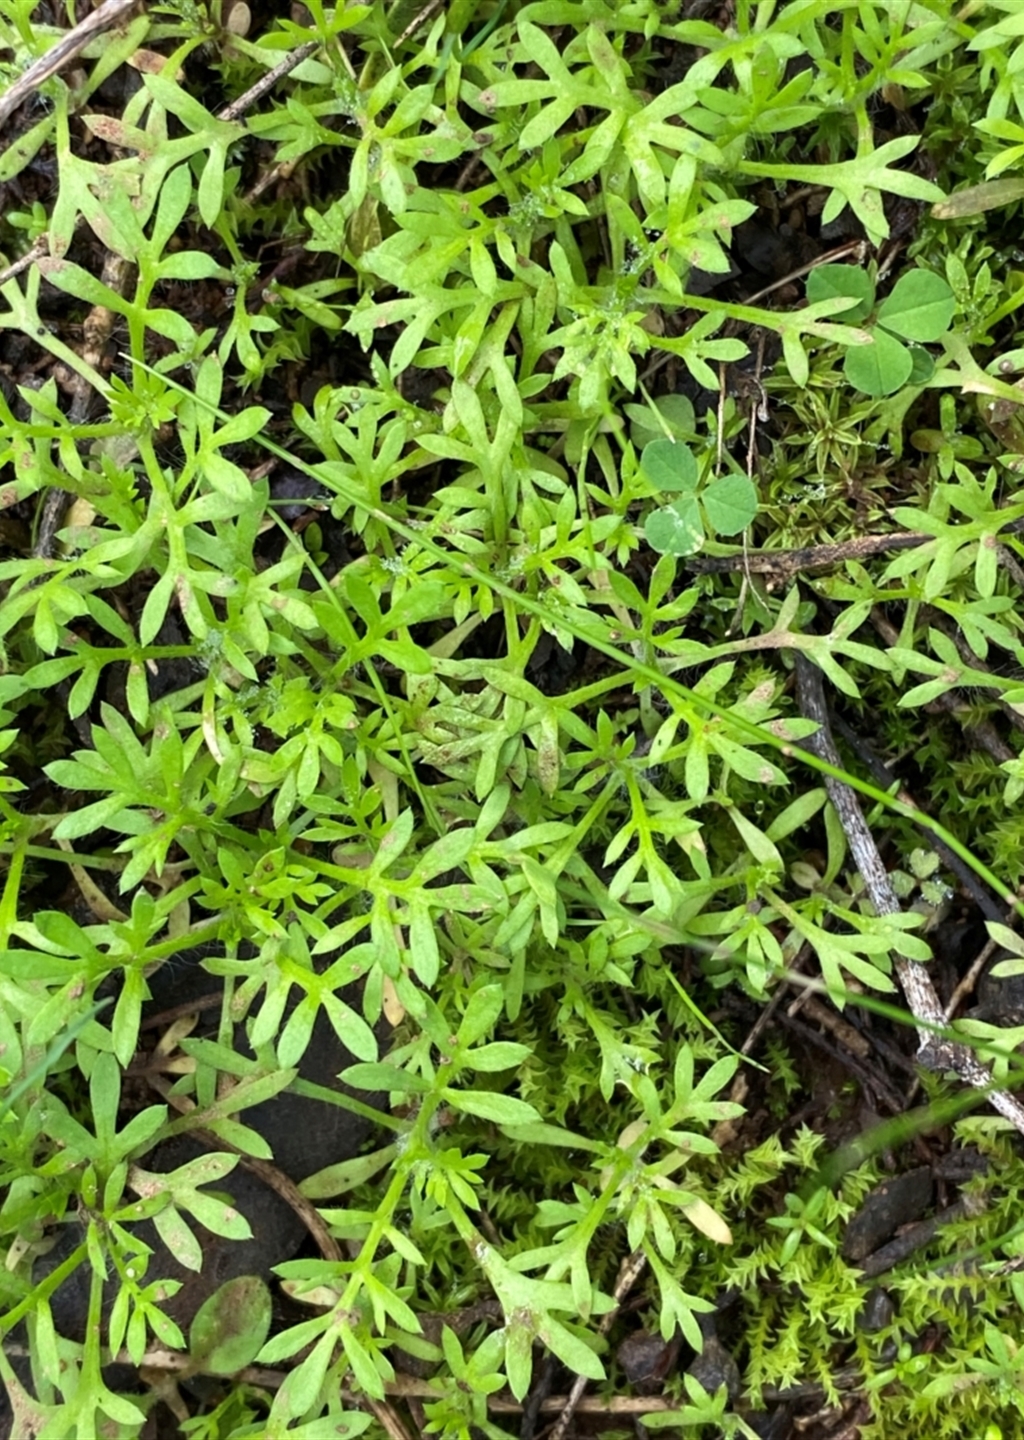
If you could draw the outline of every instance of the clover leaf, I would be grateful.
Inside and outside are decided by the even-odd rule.
[[[253,1362],[266,1340],[272,1317],[272,1300],[266,1283],[259,1276],[243,1275],[227,1281],[201,1305],[195,1316],[190,1329],[190,1356],[193,1364],[205,1373],[230,1376]]]
[[[687,446],[663,438],[645,445],[641,458],[641,472],[657,490],[680,495],[673,503],[651,512],[645,522],[645,535],[652,548],[662,553],[684,556],[695,554],[702,548],[708,535],[731,535],[739,533],[750,524],[757,511],[757,492],[751,481],[743,475],[730,475],[714,480],[698,492],[699,468],[697,459]]]
[[[853,386],[871,396],[882,396],[896,392],[909,380],[913,367],[912,357],[908,349],[895,337],[880,327],[872,329],[872,341],[870,345],[848,350],[844,362],[844,373]]]
[[[955,309],[955,297],[945,279],[919,268],[902,276],[875,312],[874,324],[868,327],[873,343],[848,349],[844,361],[844,373],[851,384],[869,396],[879,397],[896,393],[906,384],[923,384],[931,377],[934,367],[922,344],[938,341],[947,330]],[[875,290],[872,278],[857,266],[825,265],[813,270],[806,285],[809,304],[832,298],[853,299],[858,303],[842,312],[843,321],[862,322],[874,311]]]
[[[654,400],[651,405],[627,404],[623,407],[625,414],[630,421],[630,436],[634,445],[641,450],[649,441],[665,436],[675,440],[691,439],[695,432],[695,418],[692,402],[684,395],[677,393],[669,393]]]
[[[940,276],[918,269],[902,276],[879,308],[878,323],[905,339],[924,343],[937,341],[948,327],[955,309],[955,299],[949,286]]]
[[[645,535],[652,548],[662,553],[684,556],[697,553],[705,542],[705,535],[699,506],[694,496],[686,496],[672,504],[651,512],[645,521]]]
[[[835,264],[820,266],[812,270],[807,279],[806,292],[808,303],[813,304],[827,299],[852,298],[858,302],[852,307],[841,310],[843,323],[857,324],[867,318],[873,310],[875,301],[875,289],[873,281],[867,272],[859,267]]]
[[[658,439],[647,444],[642,452],[641,467],[648,480],[657,490],[673,492],[692,492],[696,488],[699,470],[696,458],[687,446],[667,439]]]
[[[747,476],[734,474],[724,476],[710,483],[700,497],[706,518],[712,531],[718,535],[731,536],[742,532],[752,521],[757,511],[758,500],[756,488]]]

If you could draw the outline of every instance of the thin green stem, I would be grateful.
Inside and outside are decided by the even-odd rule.
[[[723,720],[735,733],[755,743],[766,745],[812,770],[841,781],[879,805],[909,821],[945,843],[1009,906],[1024,919],[1024,903],[967,847],[936,819],[906,804],[872,784],[774,735],[771,731],[737,715],[670,676],[652,664],[641,661],[608,640],[605,631],[582,626],[569,615],[560,616],[560,625],[577,639],[615,662],[621,669],[659,688],[662,693],[696,707],[699,712]],[[407,542],[422,548],[446,566],[489,588],[497,595],[513,601],[520,610],[543,621],[550,621],[548,608],[465,558],[448,551],[433,538],[382,509],[372,508],[369,512]],[[322,479],[315,467],[260,434],[256,438],[264,449],[318,482]],[[368,509],[365,499],[356,486],[335,475],[331,481],[341,497],[355,509]],[[205,405],[224,423],[230,418],[225,412],[193,395],[196,405]],[[193,393],[169,378],[166,384],[187,394]]]

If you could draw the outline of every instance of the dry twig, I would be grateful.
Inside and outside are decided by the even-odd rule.
[[[848,541],[786,550],[750,551],[721,556],[697,556],[686,560],[686,569],[693,573],[726,573],[734,571],[768,574],[778,583],[804,571],[830,566],[850,559],[863,560],[888,551],[914,548],[933,538],[921,532],[904,532],[896,534],[860,536]]]
[[[288,53],[280,63],[268,71],[245,92],[218,113],[217,119],[226,122],[236,121],[254,104],[273,88],[277,81],[288,74],[316,52],[319,47],[319,41],[315,40],[307,43]]]
[[[83,342],[80,353],[83,360],[96,372],[101,366],[105,349],[116,319],[115,313],[104,305],[94,305],[83,322]],[[41,507],[33,557],[47,559],[52,557],[55,542],[69,497],[68,491],[53,486],[46,494]],[[74,397],[67,413],[71,426],[81,425],[87,420],[94,390],[83,375],[73,374],[70,381]],[[102,283],[110,290],[121,294],[132,264],[119,255],[108,252],[102,272]]]
[[[1015,752],[1011,750],[990,722],[982,720],[963,727],[965,736],[994,759],[997,765],[1016,758]],[[883,614],[880,606],[875,605],[870,616],[872,625],[889,647],[899,645],[899,633]],[[947,692],[937,696],[930,704],[934,708],[948,712],[962,724],[961,713],[965,707],[953,692]]]
[[[197,1127],[188,1131],[188,1135],[215,1151],[229,1151],[239,1155],[240,1164],[258,1177],[291,1207],[315,1241],[324,1259],[338,1261],[344,1258],[338,1243],[330,1233],[318,1210],[301,1192],[292,1180],[274,1165],[246,1154],[222,1138],[207,1130]],[[169,1086],[158,1076],[147,1074],[148,1082],[170,1106],[182,1114],[190,1114],[195,1108],[194,1103],[184,1096],[174,1094]]]
[[[0,99],[0,126],[4,123],[23,101],[36,92],[43,83],[51,78],[78,56],[95,35],[118,24],[136,4],[138,0],[105,0],[100,6],[60,38],[40,59],[36,61],[17,79]]]
[[[919,1029],[918,1060],[927,1068],[938,1071],[953,1071],[971,1086],[988,1091],[990,1103],[1024,1135],[1024,1107],[1009,1093],[995,1089],[991,1074],[968,1048],[943,1038],[946,1018],[925,965],[895,954],[894,965],[902,990]],[[829,798],[838,816],[869,897],[878,915],[899,913],[901,907],[852,787],[826,774],[825,783]],[[819,731],[805,743],[812,752],[838,769],[842,764],[831,735],[821,673],[804,654],[796,654],[797,685],[802,714],[818,723]]]
[[[29,268],[48,253],[49,243],[48,235],[44,234],[38,238],[27,252],[16,261],[0,270],[0,287],[10,280]]]
[[[603,1316],[598,1328],[599,1335],[606,1335],[619,1312],[622,1301],[631,1289],[646,1265],[646,1256],[639,1250],[632,1253],[622,1262],[613,1292],[616,1305]],[[587,1382],[586,1377],[577,1376],[551,1433],[550,1440],[563,1440],[576,1411],[580,1408]]]

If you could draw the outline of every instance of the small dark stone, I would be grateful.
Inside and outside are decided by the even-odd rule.
[[[295,520],[309,508],[324,509],[329,498],[328,493],[322,485],[299,471],[289,469],[276,472],[270,483],[270,500],[278,515],[286,521]]]
[[[238,1113],[237,1119],[259,1133],[272,1148],[275,1165],[297,1183],[318,1170],[357,1153],[370,1131],[369,1122],[338,1106],[286,1092]],[[205,952],[189,951],[161,966],[148,980],[152,998],[145,1009],[150,1015],[222,994],[223,980],[207,972],[201,964]],[[339,1040],[325,1009],[317,1012],[307,1049],[298,1066],[302,1080],[354,1096],[364,1103],[373,1104],[375,1098],[340,1085],[336,1076],[354,1060]],[[196,1036],[215,1038],[220,1016],[220,1006],[203,1010]],[[253,1054],[243,1024],[235,1026],[234,1047],[238,1054],[249,1059]],[[357,986],[337,993],[339,999],[358,1011],[360,1004]],[[294,988],[284,1018],[292,1012],[299,998]]]
[[[917,1220],[933,1201],[933,1176],[929,1167],[920,1167],[890,1179],[870,1193],[857,1213],[848,1224],[842,1247],[842,1254],[846,1260],[856,1263],[872,1253],[901,1226]]]
[[[987,1173],[991,1166],[991,1161],[972,1146],[957,1150],[953,1150],[936,1160],[933,1166],[933,1172],[936,1178],[960,1184]]]
[[[869,1291],[857,1321],[858,1327],[863,1331],[869,1333],[883,1329],[890,1324],[895,1314],[895,1306],[888,1292],[878,1285]]]
[[[686,1373],[695,1378],[708,1394],[713,1395],[724,1385],[731,1401],[737,1398],[741,1389],[741,1378],[737,1362],[715,1335],[705,1335],[702,1351],[698,1354],[687,1368]]]
[[[184,1267],[164,1246],[151,1220],[133,1226],[134,1233],[153,1250],[146,1278],[179,1281],[182,1288],[160,1306],[180,1326],[187,1338],[189,1324],[201,1305],[226,1282],[244,1275],[269,1276],[270,1267],[292,1257],[304,1239],[306,1229],[289,1204],[240,1163],[229,1175],[207,1188],[210,1193],[228,1195],[249,1224],[253,1234],[249,1240],[231,1240],[212,1234],[190,1217],[186,1217],[202,1248],[203,1264],[199,1273]],[[92,1268],[83,1262],[50,1299],[56,1330],[69,1339],[84,1340]],[[167,1173],[210,1152],[189,1136],[178,1136],[157,1147],[141,1164],[152,1173]],[[76,1220],[66,1224],[56,1246],[36,1264],[35,1277],[41,1280],[85,1241],[85,1227]],[[119,1280],[113,1275],[104,1289],[104,1313],[106,1317],[117,1293]]]
[[[640,1330],[626,1337],[618,1347],[617,1359],[625,1377],[630,1384],[638,1388],[641,1394],[652,1394],[658,1392],[669,1374],[674,1370],[680,1346],[678,1337],[666,1342],[661,1337],[646,1330]]]
[[[1019,1026],[1024,1023],[1024,974],[999,977],[993,975],[990,968],[980,980],[977,990],[977,1004],[969,1013],[971,1018],[1002,1026]],[[1003,951],[993,963],[1009,958]]]

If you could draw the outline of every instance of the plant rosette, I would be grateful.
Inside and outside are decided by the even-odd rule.
[[[731,537],[745,530],[757,513],[758,503],[757,491],[748,476],[733,474],[719,477],[701,486],[698,460],[688,446],[676,440],[656,439],[645,445],[641,455],[640,468],[645,478],[657,492],[678,496],[674,500],[652,511],[646,518],[644,530],[647,541],[659,553],[688,557],[698,552],[709,537]]]

